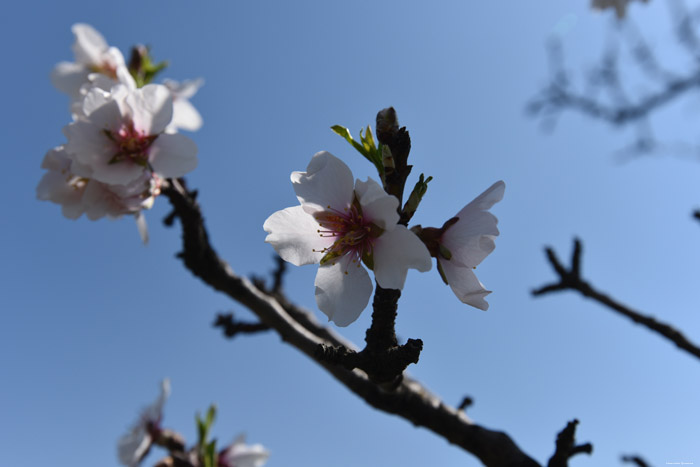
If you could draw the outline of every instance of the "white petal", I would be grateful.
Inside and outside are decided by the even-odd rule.
[[[406,278],[408,269],[412,268],[424,272],[430,270],[432,266],[430,254],[420,239],[403,225],[396,225],[395,230],[387,231],[374,241],[374,271],[377,282],[381,287],[391,289],[402,289]]]
[[[461,210],[456,216],[460,220],[448,229],[442,236],[442,243],[452,254],[451,262],[470,268],[477,266],[484,258],[494,250],[495,246],[494,238],[500,234],[497,226],[497,218],[486,210],[502,199],[504,194],[505,184],[500,180],[492,186]]]
[[[120,438],[118,442],[117,450],[119,462],[123,465],[134,467],[139,465],[141,459],[150,448],[152,441],[151,436],[147,434],[146,430],[142,426],[137,426],[131,431]]]
[[[470,305],[482,310],[487,310],[489,305],[483,298],[492,292],[486,290],[483,285],[477,278],[472,268],[458,265],[451,261],[439,260],[444,272],[450,286],[455,294],[462,302]]]
[[[80,98],[80,92],[81,86],[87,82],[90,70],[81,64],[70,62],[59,62],[54,68],[51,73],[51,80],[53,85],[60,91],[69,95],[72,99],[76,99]]]
[[[171,178],[180,177],[193,170],[197,165],[197,146],[191,139],[181,134],[160,134],[153,143],[149,150],[149,161],[155,172],[159,175],[165,178]]]
[[[154,135],[163,132],[172,119],[173,109],[172,96],[169,90],[165,86],[157,84],[150,84],[139,89],[132,91],[126,99],[126,103],[132,109],[132,117],[135,129],[143,132],[147,135]]]
[[[230,466],[238,467],[262,467],[269,457],[269,453],[261,444],[249,445],[245,445],[245,435],[239,435],[232,443],[223,450],[222,454]]]
[[[395,196],[387,194],[377,182],[368,177],[367,181],[356,180],[355,187],[355,193],[362,207],[363,216],[368,220],[385,230],[393,230],[400,218],[397,210],[399,202]]]
[[[318,232],[319,224],[312,216],[305,212],[301,206],[294,206],[276,212],[267,218],[263,226],[264,230],[269,234],[264,241],[271,244],[280,256],[285,260],[297,266],[319,263],[324,254],[319,252],[332,243],[332,239],[327,237],[320,237]]]
[[[118,102],[114,100],[112,94],[97,87],[92,87],[87,93],[83,101],[83,115],[91,122],[100,129],[107,129],[113,131],[118,130],[124,119]],[[97,80],[103,85],[102,80]]]
[[[188,100],[180,99],[173,100],[173,115],[169,127],[173,127],[176,129],[181,129],[189,131],[195,131],[202,127],[202,118],[200,114],[192,104]]]
[[[311,214],[315,212],[326,210],[328,206],[336,210],[342,211],[350,206],[354,197],[353,176],[349,168],[341,161],[330,153],[323,151],[314,155],[307,168],[307,172],[292,172],[291,179],[295,192],[305,211]]]
[[[148,229],[145,217],[142,212],[138,211],[135,215],[134,214],[135,218],[138,232],[143,244],[147,245],[149,241]]]
[[[373,288],[372,283],[367,272],[363,266],[351,263],[346,255],[334,263],[319,267],[315,280],[316,292],[316,301],[319,309],[327,315],[329,319],[339,326],[344,327],[355,321],[366,307],[369,301]]]
[[[88,24],[79,23],[72,25],[72,31],[75,36],[75,41],[72,47],[76,60],[76,62],[88,65],[100,65],[102,53],[108,49],[108,44],[101,34]]]

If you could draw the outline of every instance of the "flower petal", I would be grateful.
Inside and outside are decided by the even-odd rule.
[[[173,111],[172,96],[170,92],[165,86],[157,84],[150,84],[138,89],[132,91],[126,99],[127,105],[131,108],[134,127],[138,130],[143,132],[147,135],[155,135],[163,132],[172,119]]]
[[[376,239],[373,252],[374,260],[374,271],[377,282],[381,287],[391,289],[402,289],[406,278],[408,269],[412,268],[424,272],[430,270],[432,266],[430,254],[420,239],[403,225],[397,225],[394,229],[386,232]]]
[[[368,177],[367,181],[356,180],[355,187],[355,193],[362,207],[362,213],[365,218],[385,230],[393,230],[400,218],[397,210],[399,202],[395,196],[387,194],[377,182]]]
[[[483,298],[492,292],[486,290],[474,273],[472,268],[458,265],[451,261],[437,259],[442,267],[448,282],[455,295],[464,303],[468,304],[482,310],[487,310],[489,305]]]
[[[102,35],[90,25],[82,23],[77,23],[72,26],[72,31],[75,36],[75,41],[72,47],[75,56],[76,62],[88,65],[95,65],[99,67],[102,53],[108,49],[108,44]]]
[[[326,210],[328,206],[336,210],[341,211],[349,207],[352,202],[354,194],[354,183],[353,176],[347,165],[328,152],[323,151],[314,155],[307,168],[307,172],[292,172],[291,179],[297,197],[307,213],[312,214],[316,212]]]
[[[348,256],[340,257],[337,262],[319,267],[315,281],[316,290],[315,292],[317,304],[320,310],[328,316],[329,320],[341,327],[345,327],[355,321],[366,307],[369,301],[373,287],[367,271],[360,265],[351,262]]]
[[[495,249],[495,237],[499,235],[499,231],[497,227],[497,217],[486,211],[503,198],[505,186],[500,180],[463,208],[456,216],[460,220],[448,229],[442,236],[442,243],[452,254],[451,262],[470,268],[475,267],[489,254]]]
[[[200,114],[197,110],[188,100],[182,99],[175,99],[173,102],[173,114],[172,119],[168,128],[181,129],[189,131],[195,131],[201,128],[203,122]]]
[[[180,177],[193,170],[197,165],[197,146],[191,139],[181,134],[160,134],[150,147],[149,160],[151,165],[156,173],[165,178],[173,178]]]
[[[320,251],[332,244],[332,238],[320,237],[318,232],[319,224],[312,216],[305,212],[301,206],[294,206],[276,212],[266,219],[263,228],[268,234],[265,241],[273,246],[281,258],[297,266],[319,263],[324,254]]]
[[[80,89],[83,84],[88,81],[88,77],[90,70],[83,65],[71,62],[60,62],[53,69],[50,76],[52,84],[60,91],[69,95],[72,99],[76,99],[80,98]]]

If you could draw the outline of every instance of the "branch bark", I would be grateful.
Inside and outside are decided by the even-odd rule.
[[[479,426],[469,419],[464,412],[445,404],[418,381],[405,376],[394,388],[389,389],[370,380],[364,372],[358,369],[350,370],[316,358],[316,349],[322,345],[355,349],[354,345],[344,339],[331,329],[320,325],[311,313],[291,303],[278,292],[271,294],[259,289],[247,278],[237,275],[227,263],[220,259],[211,245],[198,204],[181,179],[168,181],[162,192],[168,198],[174,209],[173,216],[179,218],[182,226],[183,250],[178,255],[190,271],[208,285],[246,307],[259,317],[261,322],[275,330],[285,342],[300,350],[368,404],[379,410],[402,417],[415,425],[424,427],[474,455],[485,465],[491,467],[536,467],[540,465],[521,450],[506,433]]]

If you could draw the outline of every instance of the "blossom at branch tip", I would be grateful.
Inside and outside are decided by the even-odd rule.
[[[622,19],[625,17],[628,4],[635,0],[592,0],[591,7],[597,10],[602,10],[610,8],[614,8],[618,19]],[[638,0],[646,3],[649,0]]]
[[[404,226],[398,224],[398,199],[386,193],[379,184],[370,178],[365,181],[355,180],[348,166],[325,150],[314,155],[305,172],[293,172],[291,178],[300,206],[290,207],[272,214],[265,222],[263,228],[268,234],[265,241],[271,244],[283,259],[296,265],[320,264],[315,281],[315,297],[320,310],[339,326],[346,326],[355,321],[367,305],[373,288],[369,275],[361,263],[373,270],[379,286],[389,289],[402,289],[409,267],[424,272],[431,268],[430,254],[418,237]]]
[[[163,407],[170,393],[170,383],[168,379],[164,379],[161,383],[161,392],[158,397],[153,403],[142,410],[139,418],[130,431],[119,439],[118,444],[118,457],[120,464],[130,467],[138,466],[141,460],[145,457],[154,441],[159,435],[162,429],[161,424],[163,416]]]
[[[96,87],[91,88],[83,100],[82,109],[75,121],[63,128],[68,141],[64,149],[75,163],[71,168],[72,172],[79,176],[91,178],[107,184],[128,185],[143,176],[144,172],[150,171],[164,178],[179,177],[194,169],[197,163],[195,143],[184,135],[165,133],[165,129],[171,122],[173,111],[172,95],[164,85],[152,84],[136,89],[120,83],[114,86],[108,92]],[[82,172],[86,167],[90,173]]]
[[[239,435],[233,442],[220,451],[217,461],[217,467],[262,467],[266,462],[269,456],[269,452],[260,444],[249,445],[245,444],[245,435]]]
[[[72,26],[72,31],[75,37],[75,41],[72,47],[76,62],[61,62],[54,67],[51,74],[51,81],[57,89],[67,94],[74,100],[79,100],[81,87],[88,81],[88,76],[93,73],[99,73],[117,81],[117,69],[125,66],[125,61],[123,56],[117,48],[109,46],[103,36],[91,26],[83,23],[77,23]]]
[[[173,99],[173,116],[171,122],[166,129],[167,132],[174,132],[179,129],[189,131],[196,131],[202,127],[202,117],[195,107],[190,103],[189,99],[195,95],[204,82],[203,78],[193,80],[186,80],[181,83],[173,80],[166,79],[163,83],[170,91]]]
[[[439,273],[455,294],[462,302],[486,311],[489,306],[484,297],[490,294],[472,271],[495,249],[495,239],[499,234],[497,217],[487,211],[504,197],[505,183],[499,180],[468,204],[440,228],[422,228],[418,226],[413,228],[428,248],[431,255],[437,259]]]

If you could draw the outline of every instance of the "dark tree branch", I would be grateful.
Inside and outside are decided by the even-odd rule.
[[[622,462],[632,463],[636,465],[638,467],[650,467],[649,464],[644,461],[641,457],[637,456],[622,456],[621,461],[622,459]]]
[[[416,425],[424,427],[474,455],[486,466],[501,467],[535,467],[540,465],[522,451],[507,434],[476,425],[463,412],[445,404],[419,382],[406,376],[391,389],[375,383],[361,370],[352,370],[320,360],[315,355],[320,345],[353,349],[352,345],[330,329],[319,324],[311,313],[259,289],[248,279],[235,273],[228,264],[219,258],[211,245],[198,204],[185,188],[182,180],[170,180],[162,193],[169,199],[181,224],[183,233],[183,251],[177,255],[192,273],[212,288],[225,294],[257,315],[261,322],[273,328],[285,342],[301,351],[321,366],[341,383],[376,409],[399,416]]]
[[[688,340],[682,333],[671,326],[657,320],[652,317],[644,315],[620,303],[607,295],[596,290],[587,282],[581,278],[580,269],[580,259],[582,251],[582,247],[580,239],[575,239],[572,257],[572,265],[570,269],[566,269],[561,263],[551,247],[545,249],[549,262],[559,277],[559,282],[548,284],[531,292],[535,297],[556,291],[569,290],[576,290],[585,297],[590,298],[607,307],[629,318],[633,321],[664,337],[695,357],[700,358],[700,348]]]
[[[579,421],[575,419],[567,424],[567,425],[557,436],[555,452],[548,462],[548,467],[568,467],[568,462],[571,457],[581,453],[591,454],[594,448],[589,442],[581,445],[576,445],[575,438],[575,431]]]
[[[271,329],[268,325],[259,322],[255,323],[246,322],[234,320],[234,316],[232,312],[227,314],[217,314],[217,316],[213,326],[222,328],[224,335],[228,338],[232,338],[238,334],[255,334],[271,330]]]

